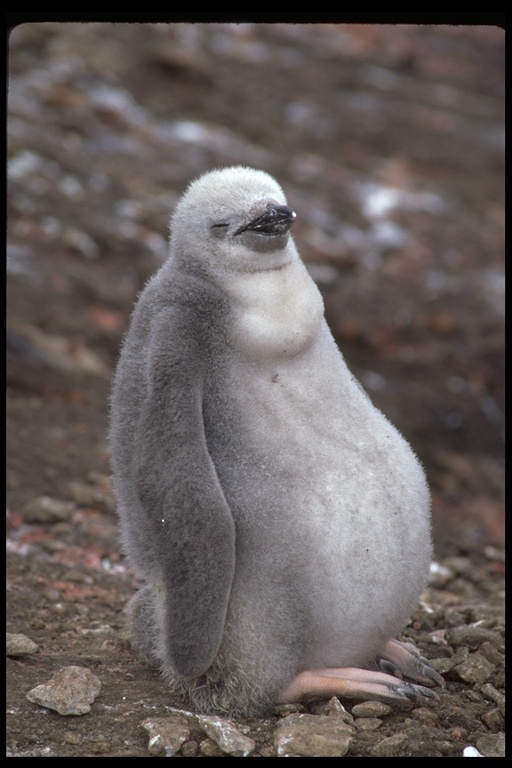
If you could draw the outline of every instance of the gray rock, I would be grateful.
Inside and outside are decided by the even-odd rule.
[[[386,703],[378,701],[367,701],[354,705],[352,708],[352,715],[355,717],[379,717],[387,715],[392,711],[392,708]]]
[[[505,695],[499,691],[492,685],[490,683],[486,683],[486,684],[482,686],[481,691],[484,696],[495,703],[504,715],[505,709]]]
[[[56,672],[48,683],[42,684],[29,691],[26,698],[34,703],[47,708],[55,710],[62,715],[82,715],[91,711],[91,704],[100,692],[101,682],[89,669],[76,666],[70,666],[61,669]]]
[[[371,756],[384,757],[391,757],[398,756],[407,743],[409,738],[402,731],[382,740],[371,749]]]
[[[24,634],[14,634],[6,633],[6,656],[25,656],[34,653],[38,650],[39,646]]]
[[[113,512],[116,508],[112,497],[108,494],[100,490],[89,484],[76,481],[73,481],[68,484],[69,493],[77,504],[81,506],[96,508],[108,512]]]
[[[455,671],[460,678],[466,682],[474,684],[484,684],[497,668],[483,656],[475,652],[455,668]]]
[[[201,755],[209,757],[223,757],[225,754],[221,748],[210,738],[205,738],[201,743],[199,748]]]
[[[498,634],[488,629],[467,625],[451,628],[447,633],[447,638],[450,643],[457,645],[466,645],[473,649],[477,648],[487,641],[497,646],[502,646],[502,641]]]
[[[75,509],[75,505],[69,502],[47,496],[40,496],[33,499],[26,504],[23,510],[23,516],[26,521],[30,523],[54,523],[69,520]]]
[[[430,586],[437,588],[443,588],[452,578],[453,580],[455,574],[453,570],[437,562],[432,562],[431,564],[428,582]]]
[[[497,734],[484,735],[477,739],[476,744],[477,747],[484,756],[493,757],[505,757],[505,732],[501,732]]]
[[[327,701],[312,702],[310,705],[311,713],[318,715],[327,715],[331,717],[339,718],[348,725],[354,726],[354,718],[351,713],[347,710],[336,696]],[[293,714],[289,712],[285,714]]]
[[[274,745],[278,757],[298,756],[319,757],[340,757],[346,754],[352,741],[353,728],[345,724],[341,719],[336,717],[296,713],[283,718],[279,723],[274,734]]]
[[[251,755],[255,748],[255,742],[250,738],[243,735],[231,721],[220,717],[199,715],[197,719],[200,725],[208,736],[214,741],[223,752],[238,757],[245,757]]]
[[[358,731],[363,732],[371,732],[376,730],[383,725],[380,719],[372,717],[362,717],[356,719],[356,727]]]
[[[195,740],[191,740],[183,743],[181,747],[181,752],[184,757],[191,757],[196,756],[198,751],[199,745]]]
[[[143,721],[142,726],[149,734],[148,750],[151,755],[162,755],[168,757],[174,756],[179,750],[182,744],[188,740],[190,736],[190,730],[186,719],[178,716],[172,716],[163,718],[150,718]]]
[[[499,708],[496,708],[482,715],[482,721],[493,733],[497,733],[504,728],[504,717],[502,713]]]

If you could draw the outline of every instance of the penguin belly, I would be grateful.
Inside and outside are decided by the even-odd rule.
[[[370,663],[384,643],[404,625],[423,587],[430,562],[429,531],[429,496],[421,466],[405,440],[376,408],[350,374],[323,320],[311,344],[296,355],[256,365],[238,360],[233,367],[224,404],[215,408],[216,426],[210,433],[212,457],[237,528],[237,564],[230,610],[233,624],[244,624],[236,618],[237,612],[246,616],[250,603],[252,620],[260,615],[261,632],[269,631],[268,643],[275,644],[279,613],[295,625],[291,634],[302,638],[297,668],[358,666]]]

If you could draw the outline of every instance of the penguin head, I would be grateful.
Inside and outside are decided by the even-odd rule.
[[[215,272],[253,272],[279,268],[298,257],[289,233],[297,215],[288,205],[284,194],[278,183],[265,172],[242,166],[236,166],[211,171],[192,182],[178,203],[171,221],[171,250],[175,258],[193,261],[200,259]]]

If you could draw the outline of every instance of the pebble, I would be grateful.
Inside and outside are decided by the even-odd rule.
[[[81,506],[96,508],[102,511],[109,512],[115,511],[115,504],[113,499],[109,494],[97,489],[93,486],[77,481],[73,481],[68,484],[69,493],[77,504]]]
[[[347,711],[347,710],[336,696],[335,696],[326,702],[313,702],[310,706],[312,714],[322,715],[326,715],[339,718],[347,724],[353,726],[354,724],[354,718],[351,713]]]
[[[492,674],[496,671],[496,667],[483,656],[475,652],[459,665],[455,667],[455,672],[459,677],[463,681],[474,684],[482,684],[486,682]]]
[[[225,753],[223,751],[212,739],[208,738],[200,742],[199,749],[201,754],[208,757],[223,757]]]
[[[171,716],[164,718],[150,718],[143,721],[142,726],[149,734],[148,750],[151,755],[161,755],[167,757],[172,757],[179,751],[183,743],[189,739],[190,735],[190,730],[186,719],[178,716]]]
[[[440,563],[432,562],[430,568],[428,580],[429,585],[436,588],[443,588],[455,575],[453,570]]]
[[[498,691],[491,683],[487,683],[481,687],[481,691],[484,696],[495,703],[504,715],[505,709],[505,695]]]
[[[476,740],[476,745],[484,757],[505,757],[505,732],[499,732],[501,733],[482,736]]]
[[[462,556],[452,556],[454,557],[449,557],[444,560],[444,567],[451,570],[457,574],[468,574],[472,572],[473,566],[470,558]]]
[[[75,504],[47,496],[40,496],[33,499],[26,504],[23,510],[23,517],[26,522],[31,523],[52,523],[66,521],[70,519],[75,509]]]
[[[366,701],[355,705],[352,709],[352,715],[356,717],[378,717],[385,716],[391,713],[392,709],[389,705],[379,701]]]
[[[63,735],[64,742],[76,746],[81,744],[82,739],[80,734],[76,733],[72,731],[66,731]]]
[[[196,756],[198,751],[199,745],[195,740],[191,740],[183,743],[181,747],[181,752],[184,757],[191,757]]]
[[[100,692],[101,682],[89,669],[76,666],[71,666],[59,669],[48,683],[42,684],[29,691],[26,698],[31,702],[56,711],[62,715],[82,715],[90,712],[92,703]]]
[[[23,656],[33,654],[39,649],[38,645],[24,634],[16,634],[6,633],[6,656]]]
[[[256,746],[254,740],[242,734],[231,721],[220,717],[213,716],[199,715],[197,719],[199,724],[205,732],[217,745],[223,752],[236,757],[246,757],[252,754]]]
[[[504,717],[502,712],[497,708],[496,708],[482,715],[482,721],[493,733],[497,733],[499,731],[503,729],[504,723]]]
[[[368,732],[377,730],[378,728],[382,726],[382,721],[377,718],[371,717],[360,717],[362,718],[357,718],[355,723],[358,731],[364,731]]]
[[[467,625],[462,625],[448,630],[447,635],[448,642],[455,645],[466,645],[473,649],[477,648],[485,642],[489,642],[497,646],[501,645],[501,638],[494,632],[488,629]]]
[[[408,738],[405,733],[399,732],[382,740],[371,749],[371,756],[382,757],[394,757],[398,755],[408,742]]]
[[[456,666],[457,662],[452,660],[453,658],[446,657],[442,658],[436,659],[431,659],[430,662],[431,664],[438,673],[443,676],[450,671]]]
[[[411,716],[412,719],[417,720],[423,724],[428,725],[433,725],[438,719],[438,715],[436,711],[432,709],[425,707],[418,707],[412,711]]]
[[[352,741],[353,728],[335,718],[327,716],[296,713],[283,718],[279,723],[274,733],[274,745],[278,757],[307,757],[341,757],[346,754]]]

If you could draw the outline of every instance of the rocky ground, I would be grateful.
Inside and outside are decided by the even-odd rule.
[[[7,370],[8,466],[8,633],[7,736],[8,756],[215,756],[219,755],[504,756],[504,742],[503,379],[504,259],[503,247],[504,32],[496,27],[51,24],[19,26],[9,38],[9,138]],[[266,718],[227,726],[184,712],[157,674],[136,660],[125,638],[123,608],[138,582],[119,552],[106,442],[109,382],[136,293],[165,257],[169,211],[189,180],[211,167],[236,163],[260,167],[277,176],[298,216],[294,237],[324,295],[328,320],[348,362],[376,403],[409,439],[425,465],[432,489],[436,558],[430,585],[403,636],[412,639],[447,681],[437,706],[409,709],[338,700],[273,712]]]

